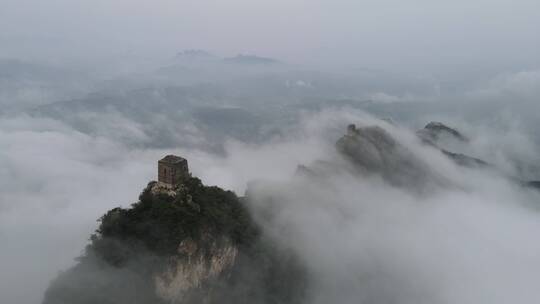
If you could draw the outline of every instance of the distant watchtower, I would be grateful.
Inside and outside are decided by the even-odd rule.
[[[357,129],[355,124],[349,124],[347,127],[347,135],[350,136],[354,136],[359,134],[359,130]]]
[[[181,157],[173,155],[167,155],[162,159],[158,161],[158,182],[163,185],[169,187],[173,187],[181,183],[190,177],[187,160]]]

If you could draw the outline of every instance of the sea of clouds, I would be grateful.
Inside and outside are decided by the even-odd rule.
[[[540,228],[539,193],[516,185],[511,178],[540,179],[537,169],[538,147],[529,112],[505,113],[491,119],[468,119],[446,112],[444,105],[441,111],[421,114],[416,120],[393,124],[358,109],[325,109],[300,113],[293,126],[261,143],[226,139],[221,153],[187,146],[168,147],[133,145],[133,138],[146,138],[144,127],[126,117],[112,113],[107,118],[110,125],[99,132],[85,132],[61,119],[29,114],[24,111],[1,116],[0,123],[0,242],[3,246],[0,254],[0,303],[39,303],[50,281],[59,272],[74,264],[97,225],[96,220],[109,209],[132,204],[148,181],[155,179],[157,160],[167,154],[177,154],[188,158],[193,174],[209,185],[217,185],[243,195],[250,180],[264,180],[269,186],[253,192],[257,196],[277,195],[280,199],[274,206],[276,216],[259,220],[266,232],[282,245],[294,250],[306,262],[310,275],[310,303],[484,303],[537,302],[540,296],[534,284],[540,277],[540,243],[535,232]],[[360,125],[380,125],[452,186],[421,195],[390,185],[376,175],[360,176],[342,172],[331,172],[324,185],[294,177],[298,165],[309,165],[318,160],[334,160],[338,157],[334,144],[350,122]],[[480,171],[458,167],[436,150],[421,145],[414,135],[415,126],[421,126],[432,119],[439,119],[456,126],[472,140],[466,145],[448,147],[495,164],[497,170]],[[489,88],[500,87],[500,92],[480,88],[468,97],[481,103],[489,96],[497,107],[511,92],[517,101],[515,109],[534,109],[536,94],[531,83],[539,80],[534,71],[496,78]],[[255,216],[269,207],[254,201],[250,208]],[[206,140],[204,131],[190,125],[191,134],[200,134],[200,142]]]

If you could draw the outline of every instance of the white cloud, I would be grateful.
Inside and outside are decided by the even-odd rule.
[[[502,98],[506,98],[508,102],[518,102],[524,100],[528,100],[538,102],[538,97],[540,93],[540,70],[528,70],[520,72],[502,74],[493,78],[485,87],[476,89],[468,93],[468,96],[473,98],[492,99],[498,100]]]
[[[132,203],[149,180],[154,179],[156,160],[165,154],[174,153],[187,157],[193,172],[208,184],[215,184],[242,193],[250,180],[269,180],[278,183],[272,191],[281,197],[279,212],[272,222],[264,223],[267,230],[300,254],[315,275],[313,303],[343,303],[377,299],[389,301],[398,297],[404,303],[504,303],[503,299],[534,302],[539,299],[533,285],[538,279],[540,249],[532,232],[538,230],[537,213],[524,207],[537,201],[538,195],[521,189],[499,176],[458,168],[436,151],[420,146],[411,132],[378,120],[364,113],[351,110],[337,110],[305,115],[294,131],[261,145],[227,142],[225,157],[180,147],[166,151],[151,149],[132,149],[116,137],[92,136],[74,130],[58,121],[21,116],[0,121],[0,242],[7,245],[0,253],[1,279],[0,292],[2,303],[36,303],[58,270],[67,268],[84,247],[88,236],[98,224],[94,221],[109,208]],[[337,174],[322,186],[292,179],[297,164],[308,165],[317,160],[340,161],[332,145],[351,121],[361,126],[376,124],[384,127],[439,174],[458,186],[418,197],[410,192],[388,186],[379,179]],[[479,144],[479,153],[493,148],[490,144]]]

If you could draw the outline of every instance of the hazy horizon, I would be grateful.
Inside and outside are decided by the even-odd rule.
[[[420,0],[406,2],[394,0],[376,1],[310,1],[304,0],[282,1],[259,1],[233,0],[225,2],[216,1],[126,0],[104,1],[73,1],[3,0],[0,15],[0,57],[60,63],[108,63],[129,58],[145,61],[167,58],[184,49],[204,49],[223,56],[245,53],[278,58],[287,62],[313,66],[381,68],[387,70],[416,70],[433,73],[455,69],[521,69],[538,68],[540,62],[537,55],[540,44],[537,30],[540,26],[540,9],[537,1],[486,0],[437,2]]]

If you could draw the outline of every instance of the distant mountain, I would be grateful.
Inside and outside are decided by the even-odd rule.
[[[362,174],[377,174],[392,185],[415,189],[423,190],[432,185],[447,186],[446,181],[434,174],[425,161],[404,146],[383,128],[376,126],[358,128],[354,125],[349,125],[348,133],[337,141],[336,148],[343,156],[354,164],[353,170]],[[540,181],[528,181],[524,178],[507,175],[499,168],[481,159],[463,154],[450,151],[439,146],[437,140],[442,134],[449,135],[467,143],[468,139],[458,131],[441,123],[431,123],[417,133],[423,143],[438,150],[457,165],[473,169],[483,169],[490,170],[520,185],[535,189],[540,189]],[[316,167],[302,167],[300,172],[317,172]],[[323,172],[332,167],[327,164],[323,167]],[[425,139],[426,132],[430,132],[430,139]]]
[[[417,132],[420,138],[426,141],[431,141],[431,142],[439,140],[445,136],[449,136],[459,141],[466,142],[468,141],[468,138],[463,135],[458,131],[440,122],[430,122],[422,129]]]
[[[413,153],[397,140],[388,132],[384,129],[378,126],[370,126],[358,128],[354,125],[350,124],[346,135],[342,136],[336,143],[336,150],[353,164],[353,172],[365,175],[371,175],[375,174],[380,176],[391,185],[417,190],[424,190],[428,187],[435,185],[443,186],[446,185],[446,181],[440,179],[431,169],[423,159]]]
[[[204,50],[196,49],[187,49],[189,50],[184,50],[177,53],[175,57],[177,59],[214,59],[218,58],[218,57]]]
[[[423,143],[432,146],[440,151],[458,165],[470,168],[487,169],[500,170],[493,165],[481,159],[460,153],[453,152],[443,147],[443,142],[451,139],[464,144],[468,143],[469,139],[459,131],[440,122],[430,122],[422,129],[416,132],[417,136],[421,139]],[[519,177],[507,176],[508,178],[525,187],[540,190],[540,181],[532,180],[534,181],[527,181],[527,178]]]
[[[239,54],[233,57],[228,57],[222,58],[211,53],[207,51],[199,49],[189,49],[178,52],[175,57],[176,60],[202,61],[215,60],[219,60],[225,63],[234,64],[257,65],[262,65],[275,64],[280,62],[275,59],[266,57],[262,57],[254,55],[249,55]]]
[[[274,59],[265,57],[261,57],[254,55],[245,55],[239,54],[238,56],[225,58],[224,61],[228,63],[240,64],[253,65],[265,65],[281,63],[279,61]]]

